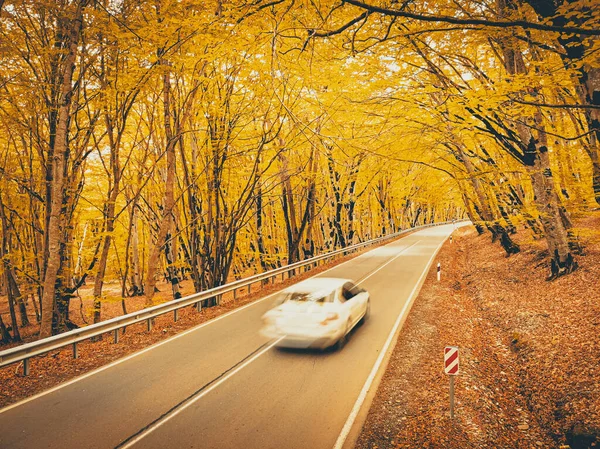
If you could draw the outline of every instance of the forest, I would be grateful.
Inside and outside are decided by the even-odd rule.
[[[19,327],[35,326],[41,339],[72,328],[69,304],[83,285],[93,285],[92,322],[101,321],[106,282],[119,283],[123,314],[129,298],[143,295],[147,306],[153,305],[157,281],[166,280],[174,298],[181,298],[180,282],[190,279],[196,291],[418,225],[466,218],[505,249],[507,257],[521,250],[511,237],[518,231],[545,243],[548,281],[575,271],[583,256],[573,219],[600,206],[600,13],[594,0],[107,0],[0,0],[0,295],[7,303],[0,310],[1,342],[20,341]]]

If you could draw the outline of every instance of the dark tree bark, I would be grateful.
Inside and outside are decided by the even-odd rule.
[[[578,34],[559,34],[557,40],[564,49],[560,54],[566,66],[576,68],[577,75],[574,81],[577,93],[582,104],[596,106],[596,108],[584,108],[584,114],[590,134],[589,143],[585,148],[592,162],[593,174],[593,188],[596,202],[600,205],[600,68],[584,61],[585,52],[588,45],[585,41],[585,37]],[[571,15],[567,18],[558,12],[561,5],[575,3],[571,0],[522,0],[532,7],[541,18],[555,26],[559,27],[572,23],[582,25],[585,19],[583,14]]]
[[[12,341],[12,337],[9,332],[4,323],[1,314],[0,316],[0,341],[2,344],[6,344],[11,342]]]

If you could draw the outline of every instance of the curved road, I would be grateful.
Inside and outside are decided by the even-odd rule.
[[[0,449],[29,448],[166,448],[329,449],[341,447],[364,398],[377,369],[398,328],[402,324],[438,249],[454,228],[452,224],[416,232],[392,243],[367,252],[322,274],[320,276],[353,278],[371,293],[371,317],[365,324],[355,329],[345,347],[338,352],[294,351],[274,348],[274,342],[258,335],[262,314],[272,306],[272,299],[267,297],[116,362],[104,369],[29,400],[0,410]]]

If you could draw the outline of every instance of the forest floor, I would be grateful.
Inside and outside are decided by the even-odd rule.
[[[151,332],[147,332],[145,322],[128,327],[126,332],[119,335],[119,344],[114,344],[112,335],[105,335],[101,341],[93,342],[87,340],[78,344],[78,360],[73,359],[72,353],[69,347],[30,359],[30,376],[23,376],[23,363],[0,368],[0,408],[16,402],[108,364],[118,359],[156,343],[279,290],[298,281],[315,275],[379,246],[390,242],[368,246],[356,252],[330,261],[306,272],[300,272],[291,278],[287,278],[283,281],[278,276],[274,283],[262,284],[258,282],[252,285],[250,293],[247,289],[239,289],[236,301],[231,292],[222,296],[221,305],[203,309],[199,314],[194,307],[187,307],[179,311],[178,321],[174,322],[171,313],[156,318]],[[93,323],[93,278],[86,285],[79,289],[77,297],[71,300],[70,309],[70,319],[80,327]],[[103,290],[102,319],[104,320],[123,315],[121,289],[119,282],[106,282]],[[19,328],[22,342],[0,345],[0,351],[22,344],[35,341],[39,330],[39,325],[32,324]],[[167,282],[157,282],[158,291],[153,298],[155,305],[173,299],[171,287]],[[145,305],[145,296],[126,297],[126,307],[128,313],[143,309]],[[10,325],[10,316],[8,310],[7,298],[0,296],[0,313],[6,325]],[[181,292],[183,296],[195,293],[191,279],[181,282]],[[31,300],[27,308],[30,321],[35,324],[35,314]]]
[[[584,246],[584,255],[578,256],[579,270],[553,281],[546,281],[549,271],[542,242],[528,239],[525,231],[513,236],[521,246],[521,253],[507,258],[498,243],[491,243],[489,234],[478,236],[473,227],[461,228],[454,233],[454,244],[446,243],[437,258],[442,268],[442,279],[437,283],[434,265],[402,329],[356,445],[356,449],[411,448],[567,448],[578,449],[600,447],[600,268],[600,213],[577,220],[575,232]],[[455,418],[451,420],[449,414],[449,378],[443,372],[443,350],[446,345],[460,347],[460,373],[455,380]]]

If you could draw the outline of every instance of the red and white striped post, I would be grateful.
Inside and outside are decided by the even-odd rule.
[[[459,375],[459,348],[455,346],[446,346],[444,350],[444,373],[450,376],[450,416],[452,420],[454,417],[454,376]]]

